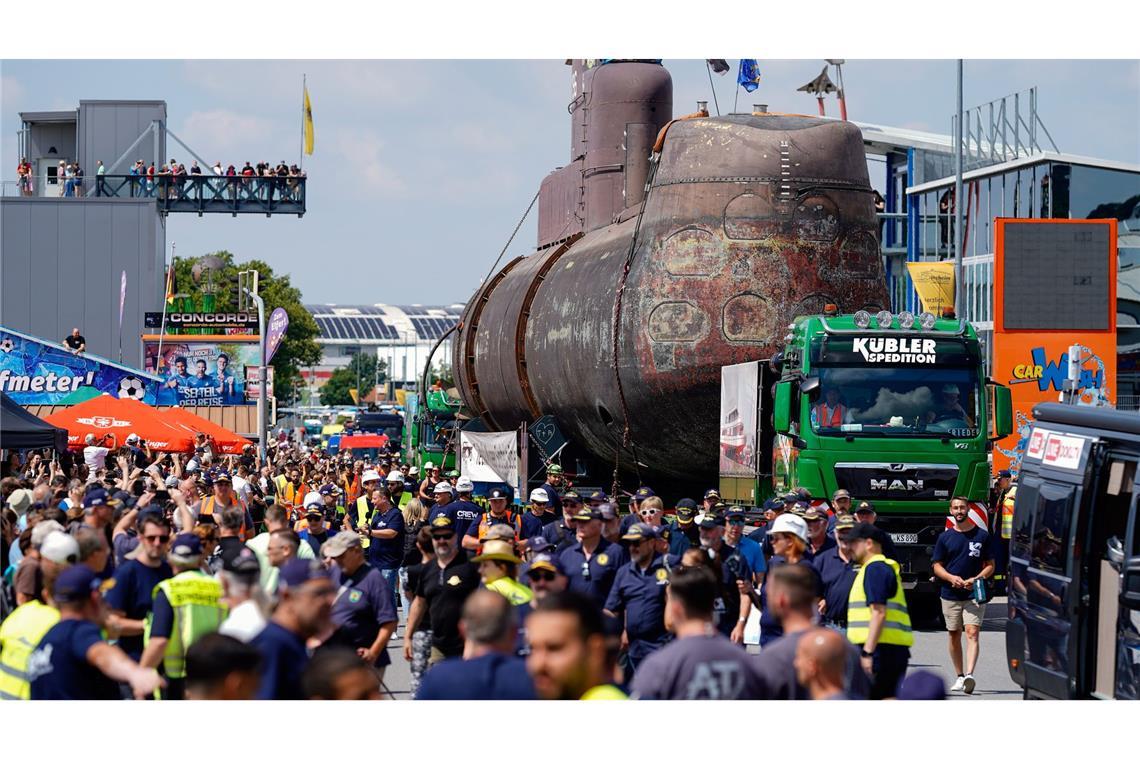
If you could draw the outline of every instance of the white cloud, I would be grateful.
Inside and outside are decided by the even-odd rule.
[[[406,197],[410,191],[409,185],[389,162],[385,142],[374,130],[341,128],[335,131],[332,140],[332,150],[340,158],[338,175],[346,184],[357,183],[362,184],[364,190],[376,193],[383,197]]]
[[[206,158],[212,160],[215,155],[227,156],[248,155],[255,157],[264,155],[267,138],[275,129],[274,121],[225,109],[215,109],[206,111],[194,111],[186,117],[177,133],[180,138]],[[179,150],[176,143],[168,145],[168,152]]]
[[[25,90],[21,83],[13,76],[4,75],[0,77],[0,103],[5,110],[18,108],[25,95]]]

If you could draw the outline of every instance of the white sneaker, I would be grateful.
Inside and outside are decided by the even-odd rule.
[[[964,690],[965,686],[965,676],[958,676],[953,684],[950,689],[951,692],[959,692]],[[971,690],[972,688],[972,678],[971,680]]]
[[[962,680],[962,688],[965,693],[970,694],[974,691],[976,683],[974,676],[971,674],[966,674]]]

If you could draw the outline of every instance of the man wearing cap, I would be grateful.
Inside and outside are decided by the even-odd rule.
[[[769,606],[767,590],[771,575],[777,566],[803,564],[812,575],[815,582],[815,599],[821,598],[823,590],[818,573],[805,556],[808,543],[806,523],[803,518],[793,514],[783,514],[775,520],[769,530],[769,539],[772,543],[774,553],[768,564],[768,576],[761,588],[758,601],[761,608],[760,623],[761,627],[760,642],[761,648],[783,636],[782,625]]]
[[[396,507],[402,509],[414,496],[405,489],[405,483],[403,474],[399,469],[393,468],[385,475],[385,481],[389,498]]]
[[[469,550],[478,550],[482,539],[486,537],[487,531],[492,525],[501,524],[509,525],[518,537],[522,535],[522,518],[507,507],[508,503],[509,493],[505,488],[496,487],[489,490],[488,497],[489,511],[481,515],[477,522],[472,522],[462,540],[462,547]],[[519,539],[520,548],[525,548],[525,540]]]
[[[557,519],[552,512],[548,511],[549,495],[545,489],[535,487],[530,494],[530,509],[521,516],[522,525],[521,538],[530,539],[541,536],[543,529]]]
[[[551,553],[556,556],[576,541],[576,523],[573,517],[581,507],[581,499],[575,491],[568,491],[562,496],[563,510],[561,518],[545,526],[542,535],[545,540],[553,547]]]
[[[415,696],[416,700],[526,700],[536,698],[524,661],[515,656],[517,621],[514,608],[504,596],[485,590],[477,590],[464,603],[460,625],[466,643],[462,658],[453,658],[440,663],[425,674]]]
[[[709,513],[717,511],[721,501],[719,493],[716,489],[708,489],[704,494],[701,509],[702,512]]]
[[[722,593],[716,600],[718,630],[734,643],[744,645],[744,630],[751,608],[750,593],[753,587],[753,572],[741,554],[724,542],[726,519],[722,514],[705,513],[699,523],[701,549],[720,562]]]
[[[836,541],[828,535],[829,516],[825,506],[809,506],[803,517],[808,529],[808,544],[806,555],[809,560],[818,554],[835,547]]]
[[[942,386],[938,402],[926,415],[926,420],[928,424],[932,423],[960,421],[968,428],[975,427],[970,415],[963,407],[960,402],[960,390],[956,384],[950,383]]]
[[[851,515],[852,503],[850,493],[845,489],[838,489],[832,494],[831,505],[833,512],[828,516],[827,531],[827,535],[834,538],[834,533],[837,515]]]
[[[27,662],[31,700],[60,700],[119,699],[121,692],[117,682],[126,683],[135,698],[142,699],[162,685],[163,681],[154,669],[141,667],[122,652],[104,641],[101,628],[106,612],[99,591],[99,580],[91,570],[83,565],[76,565],[63,570],[53,584],[52,597],[60,612],[60,620],[44,636]]]
[[[248,643],[265,627],[270,609],[270,603],[259,582],[261,569],[259,559],[249,548],[243,548],[240,552],[224,559],[218,577],[223,589],[223,600],[230,612],[218,629],[220,633]]]
[[[847,605],[851,587],[858,572],[858,568],[850,555],[849,535],[856,522],[854,516],[847,514],[836,515],[835,534],[836,546],[815,555],[811,561],[818,572],[823,586],[822,623],[841,632],[846,633],[847,617]]]
[[[377,489],[374,493],[373,504],[375,508],[367,525],[361,533],[370,539],[367,553],[369,564],[378,570],[388,586],[393,610],[398,606],[397,596],[398,572],[403,558],[404,548],[405,523],[402,512],[393,506],[385,491]]]
[[[744,506],[735,504],[727,508],[725,515],[726,523],[724,537],[724,543],[735,551],[742,557],[751,573],[751,583],[756,586],[762,585],[767,568],[767,564],[760,546],[753,542],[747,542],[743,540],[743,533],[746,520],[746,510]]]
[[[867,523],[875,526],[877,519],[877,513],[873,504],[867,501],[862,501],[855,510],[854,515],[857,523]],[[891,538],[890,534],[884,531],[881,535],[883,553],[888,558],[893,559],[897,559],[895,546]]]
[[[593,600],[599,610],[603,608],[619,568],[626,561],[622,547],[611,543],[602,536],[602,513],[600,508],[586,506],[581,508],[574,517],[576,524],[576,542],[558,554],[558,560],[562,573],[569,579],[568,590],[582,594]]]
[[[430,614],[432,646],[430,662],[434,664],[448,657],[460,656],[463,651],[463,639],[458,625],[463,604],[471,593],[479,587],[480,577],[476,564],[468,562],[466,554],[458,548],[455,526],[446,516],[438,516],[430,525],[435,557],[435,561],[425,567],[408,615],[407,630],[415,630],[426,614]],[[404,637],[404,655],[406,660],[412,660],[412,642],[410,637]]]
[[[441,482],[432,489],[432,495],[434,502],[428,514],[428,524],[436,517],[443,515],[455,522],[457,521],[455,502],[455,493],[450,484]]]
[[[140,664],[145,668],[155,668],[161,663],[167,683],[163,698],[179,700],[185,697],[185,662],[187,649],[200,638],[217,630],[226,616],[227,609],[222,600],[223,591],[219,581],[201,571],[204,558],[201,542],[195,534],[180,534],[173,543],[167,557],[175,576],[158,584],[154,591],[151,617],[147,620],[144,649]]]
[[[320,556],[320,547],[336,533],[330,532],[328,523],[324,520],[327,508],[311,504],[306,507],[306,516],[304,522],[304,527],[297,533],[302,541],[310,546],[316,556]]]
[[[631,686],[633,698],[648,700],[710,700],[765,699],[768,695],[761,679],[755,669],[752,656],[717,632],[714,626],[714,601],[719,595],[719,582],[712,570],[704,566],[682,567],[673,570],[666,593],[667,620],[676,639],[646,657],[635,674]]]
[[[262,657],[261,680],[257,695],[257,699],[304,699],[300,679],[309,658],[306,646],[307,640],[327,628],[330,622],[331,611],[336,589],[324,567],[316,560],[292,559],[282,567],[278,583],[278,604],[265,628],[250,642]]]
[[[146,512],[140,515],[138,527],[140,542],[132,557],[117,568],[104,597],[109,611],[107,626],[112,638],[117,638],[119,647],[136,662],[143,654],[147,618],[152,611],[154,590],[160,583],[172,577],[173,573],[166,556],[171,535],[170,526],[160,513]]]
[[[623,620],[623,635],[628,648],[625,682],[630,682],[635,670],[646,656],[665,645],[670,638],[664,623],[665,593],[669,577],[669,568],[679,564],[679,557],[667,558],[656,553],[657,530],[646,523],[634,523],[621,537],[629,551],[630,561],[619,568],[604,606],[605,614]]]
[[[988,532],[991,539],[991,552],[995,561],[995,572],[993,577],[999,580],[995,591],[1002,593],[999,589],[1005,586],[1005,581],[1008,571],[1009,544],[1012,533],[1012,526],[1017,487],[1012,481],[1012,472],[1007,469],[999,470],[997,479],[990,493]]]
[[[418,489],[417,494],[423,503],[430,503],[436,486],[444,482],[441,474],[435,463],[429,460],[423,466],[425,477],[420,483]]]
[[[547,492],[548,498],[547,508],[554,517],[558,518],[562,517],[562,506],[559,490],[562,486],[563,480],[563,470],[561,466],[557,464],[550,464],[547,468],[547,475],[546,482],[539,487]]]
[[[241,506],[244,512],[243,525],[241,533],[241,538],[246,538],[252,535],[253,529],[253,523],[248,511],[238,498],[233,489],[231,476],[224,470],[219,469],[210,473],[209,478],[213,488],[213,495],[203,498],[197,517],[220,515],[225,508],[233,506]]]
[[[905,673],[909,657],[909,648],[914,642],[910,619],[898,564],[883,555],[883,532],[870,523],[862,522],[853,527],[850,533],[851,554],[860,567],[851,590],[848,603],[848,640],[861,648],[861,659],[864,670],[872,682],[871,699],[893,698]]]
[[[17,606],[42,598],[44,589],[43,567],[41,563],[40,550],[44,541],[51,532],[64,530],[63,526],[55,520],[45,520],[38,523],[32,528],[31,541],[28,553],[21,559],[15,573],[14,584]]]
[[[700,546],[699,526],[694,522],[699,510],[695,500],[688,498],[683,498],[677,502],[675,509],[676,519],[678,532],[686,538],[691,546]]]
[[[336,562],[331,577],[338,590],[331,612],[332,623],[337,628],[326,645],[347,647],[375,668],[378,680],[383,681],[384,671],[391,661],[387,651],[388,642],[397,629],[398,617],[392,599],[392,590],[380,572],[366,562],[359,535],[349,532],[342,532],[325,544],[322,554]]]

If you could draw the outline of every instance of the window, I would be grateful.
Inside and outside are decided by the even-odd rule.
[[[1010,557],[1029,561],[1032,546],[1033,522],[1035,511],[1032,507],[1037,501],[1039,488],[1042,482],[1037,476],[1023,475],[1018,484],[1015,500],[1017,505],[1015,510],[1011,536]]]
[[[1074,486],[1051,483],[1044,483],[1039,490],[1035,511],[1034,530],[1032,538],[1031,567],[1058,574],[1065,574],[1067,549],[1070,541],[1070,529],[1075,504],[1074,497],[1076,490]]]

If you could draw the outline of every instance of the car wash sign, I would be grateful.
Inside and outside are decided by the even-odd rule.
[[[884,335],[870,335],[849,338],[828,336],[819,344],[813,347],[813,364],[840,364],[848,366],[887,365],[921,365],[960,366],[972,362],[969,348],[962,340],[939,340],[933,337],[904,337]]]
[[[0,389],[20,405],[71,405],[104,393],[120,398],[131,398],[150,404],[155,402],[159,378],[90,354],[77,355],[57,344],[5,328],[0,327]]]

